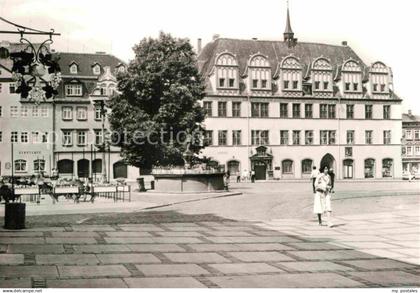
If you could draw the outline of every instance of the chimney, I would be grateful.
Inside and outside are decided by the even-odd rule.
[[[56,52],[55,49],[51,49],[51,53],[55,53]]]
[[[202,49],[202,40],[203,39],[199,38],[197,40],[197,55],[199,55],[201,53]]]
[[[259,38],[253,37],[252,40],[257,41],[258,39]]]
[[[213,41],[221,37],[220,36],[219,34],[218,34],[214,34],[213,37]]]
[[[412,116],[412,110],[410,108],[408,111],[408,115],[411,116]]]
[[[96,54],[100,55],[104,55],[107,53],[103,51],[97,51]]]
[[[348,46],[348,45],[347,41],[342,41],[342,46]]]

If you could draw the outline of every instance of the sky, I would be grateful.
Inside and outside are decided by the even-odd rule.
[[[129,0],[0,0],[0,15],[9,20],[29,27],[45,30],[53,28],[62,35],[54,38],[53,48],[59,51],[93,53],[99,51],[110,53],[126,61],[133,59],[132,46],[145,37],[155,37],[162,31],[170,33],[176,37],[189,38],[195,47],[198,38],[202,38],[204,45],[212,40],[213,35],[217,34],[223,37],[249,39],[255,37],[259,39],[282,40],[285,25],[287,0],[151,0],[147,1]],[[380,60],[392,68],[394,79],[394,90],[403,100],[403,111],[410,109],[416,114],[420,114],[420,98],[417,84],[420,65],[419,57],[420,47],[419,35],[420,21],[419,13],[420,1],[411,0],[289,0],[292,28],[298,40],[340,45],[344,39],[367,64]],[[1,39],[17,41],[17,35],[2,35]],[[8,25],[0,22],[0,30],[13,28]],[[37,41],[37,37],[32,37],[31,41]]]

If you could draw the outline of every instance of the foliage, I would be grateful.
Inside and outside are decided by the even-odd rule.
[[[182,155],[188,148],[185,143],[186,133],[195,130],[203,130],[201,123],[204,119],[204,112],[198,102],[204,97],[205,86],[196,66],[196,56],[188,40],[175,38],[168,34],[161,33],[157,39],[150,38],[144,39],[133,48],[136,57],[129,64],[127,71],[119,74],[118,79],[118,89],[120,94],[112,98],[110,102],[111,113],[109,119],[114,135],[113,140],[122,150],[122,155],[129,164],[145,169],[150,169],[154,166],[183,165]],[[194,135],[188,150],[197,154],[203,146],[198,135]]]

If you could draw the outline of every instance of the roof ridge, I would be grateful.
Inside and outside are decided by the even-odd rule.
[[[259,42],[269,42],[288,43],[284,41],[279,39],[278,40],[272,39],[274,40],[264,39],[252,39],[236,38],[220,37],[210,42],[215,42],[221,40],[231,40],[240,41]],[[345,46],[338,44],[333,44],[317,42],[304,42],[300,41],[296,44],[308,44],[321,45],[332,46],[336,47],[345,48],[346,47],[351,48],[351,47],[347,45]]]

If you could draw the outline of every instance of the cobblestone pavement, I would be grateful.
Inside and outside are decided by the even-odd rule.
[[[375,213],[335,218],[335,227],[318,226],[316,222],[303,219],[287,219],[264,221],[233,221],[222,218],[166,212],[160,212],[159,221],[139,224],[87,225],[70,225],[63,227],[40,227],[18,231],[0,230],[0,287],[46,287],[50,288],[69,287],[273,287],[387,287],[420,286],[419,246],[420,242],[418,206],[411,209],[399,210],[392,213]]]

